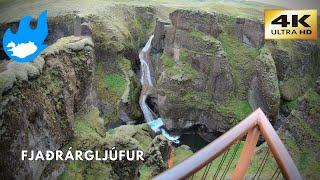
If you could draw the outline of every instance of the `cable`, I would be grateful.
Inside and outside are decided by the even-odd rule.
[[[223,179],[226,175],[228,171],[229,170],[232,163],[239,149],[241,143],[240,142],[239,140],[236,146],[232,155],[232,156],[228,162],[227,166],[224,171],[220,179]]]
[[[278,172],[279,168],[277,168],[271,178],[271,180],[273,180],[273,176],[274,178],[275,176]]]
[[[212,180],[216,179],[222,166],[222,165],[224,162],[229,151],[229,149],[226,151],[225,151],[220,162],[218,166],[218,168],[212,179],[214,179]]]
[[[206,166],[204,173],[201,179],[201,180],[205,180],[208,173],[211,167],[212,163],[212,160],[209,164],[209,165]]]
[[[264,167],[270,152],[268,148],[267,151],[264,157],[261,162],[259,167],[254,177],[252,178],[255,179],[255,178],[258,174],[257,180],[259,178]]]

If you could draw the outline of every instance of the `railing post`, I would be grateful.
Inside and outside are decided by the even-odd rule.
[[[257,126],[248,131],[248,133],[246,139],[245,144],[242,150],[239,161],[238,161],[235,169],[233,172],[231,179],[234,180],[240,180],[244,179],[245,175],[250,164],[250,160],[254,153],[254,150],[258,141],[260,132]]]

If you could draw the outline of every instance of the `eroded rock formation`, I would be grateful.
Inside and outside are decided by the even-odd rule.
[[[49,161],[21,161],[21,150],[56,150],[73,137],[74,115],[80,105],[86,103],[89,87],[90,89],[95,62],[93,50],[93,44],[90,38],[82,37],[69,37],[61,39],[46,50],[43,55],[32,63],[28,64],[22,64],[13,62],[9,62],[5,71],[0,73],[1,83],[1,136],[0,140],[2,145],[0,149],[2,162],[0,168],[3,170],[1,175],[9,178],[38,179]]]

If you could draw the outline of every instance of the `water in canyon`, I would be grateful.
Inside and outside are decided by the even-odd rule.
[[[146,100],[148,96],[152,91],[154,87],[152,81],[150,68],[148,58],[148,54],[151,48],[151,43],[153,38],[153,34],[139,54],[139,57],[141,65],[141,80],[142,88],[139,103],[144,115],[145,120],[151,129],[156,133],[161,132],[161,134],[169,140],[173,142],[178,144],[180,142],[179,140],[179,136],[173,136],[169,134],[166,130],[163,122],[161,118],[154,117],[154,116],[151,111],[149,106],[147,105]]]

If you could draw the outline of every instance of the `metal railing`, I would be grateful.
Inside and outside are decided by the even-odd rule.
[[[186,179],[192,176],[197,172],[206,166],[228,149],[231,145],[240,140],[246,135],[246,139],[238,161],[234,170],[231,176],[231,180],[244,179],[250,163],[251,157],[253,156],[255,148],[259,138],[260,132],[265,139],[280,169],[282,174],[285,179],[296,180],[302,179],[300,174],[290,155],[271,124],[261,109],[259,108],[251,114],[245,119],[215,140],[179,164],[167,170],[154,178],[155,180]]]

